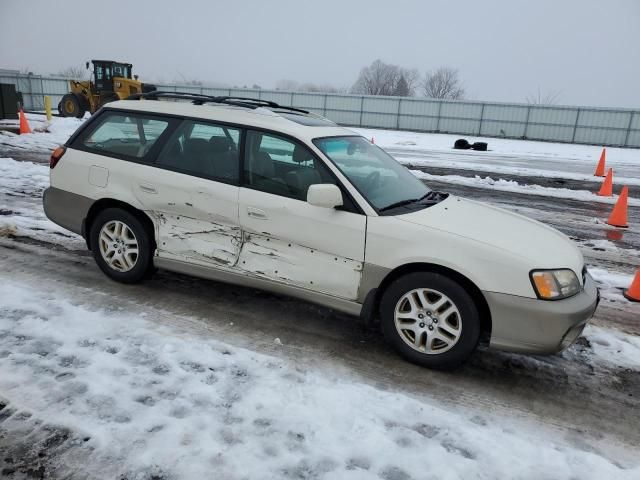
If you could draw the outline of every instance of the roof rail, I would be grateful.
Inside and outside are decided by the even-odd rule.
[[[185,92],[152,91],[144,93],[132,94],[125,100],[137,100],[141,99],[152,100],[156,100],[163,98],[187,100],[191,100],[194,105],[201,105],[205,103],[216,103],[253,109],[264,107],[293,111],[305,114],[314,115],[309,111],[293,107],[283,106],[271,101],[247,97],[223,96],[213,96],[195,93]]]

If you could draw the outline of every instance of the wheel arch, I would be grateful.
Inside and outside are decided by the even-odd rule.
[[[82,223],[82,234],[85,239],[88,249],[91,250],[90,235],[91,226],[97,215],[102,211],[108,208],[119,208],[128,212],[136,216],[143,224],[152,242],[153,250],[157,248],[155,232],[155,228],[152,219],[144,211],[140,210],[125,202],[110,198],[103,198],[93,203],[90,208],[85,218]]]
[[[492,325],[491,312],[487,301],[479,287],[466,276],[448,267],[431,263],[410,263],[399,266],[392,270],[384,277],[379,285],[375,290],[375,310],[374,315],[379,314],[379,306],[383,293],[390,284],[397,279],[410,273],[425,272],[439,273],[452,279],[459,283],[471,296],[479,310],[481,325],[481,342],[488,344],[491,335]]]

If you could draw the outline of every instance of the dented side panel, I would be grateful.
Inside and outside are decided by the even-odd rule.
[[[366,216],[339,210],[312,206],[306,202],[245,188],[240,188],[239,216],[244,238],[237,268],[250,274],[346,299],[357,300],[364,259]]]
[[[239,227],[212,221],[201,220],[181,215],[156,213],[158,220],[158,229],[160,241],[159,248],[159,255],[162,256],[168,253],[174,256],[182,257],[203,262],[231,267],[235,266],[240,252],[241,232]]]
[[[134,181],[133,190],[156,225],[157,235],[158,256],[218,267],[235,267],[239,256],[242,234],[238,219],[238,187],[171,171],[147,167],[144,178]],[[135,186],[141,183],[145,188],[140,189]]]
[[[246,233],[239,261],[238,268],[251,274],[324,293],[350,299],[356,299],[363,265],[361,262],[273,237],[262,234],[252,234]]]

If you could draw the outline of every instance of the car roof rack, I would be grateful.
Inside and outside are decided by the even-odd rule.
[[[184,92],[153,91],[144,93],[132,94],[125,100],[137,100],[141,99],[150,100],[157,100],[163,98],[172,99],[189,100],[196,105],[201,105],[205,103],[215,103],[252,109],[264,107],[291,111],[309,115],[318,116],[306,110],[287,106],[283,106],[271,101],[247,97],[225,96],[213,96],[195,93]]]

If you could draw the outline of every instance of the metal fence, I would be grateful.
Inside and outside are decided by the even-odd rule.
[[[405,130],[475,136],[534,140],[640,148],[640,110],[589,107],[581,106],[551,106],[472,101],[453,101],[419,98],[370,96],[339,94],[309,93],[229,88],[215,88],[179,85],[158,85],[159,90],[182,91],[212,95],[242,96],[263,99],[314,111],[340,124],[347,126]],[[13,83],[23,94],[26,109],[44,109],[43,95],[50,95],[55,106],[68,90],[68,80],[60,77],[16,74],[4,74],[0,72],[0,83]]]

